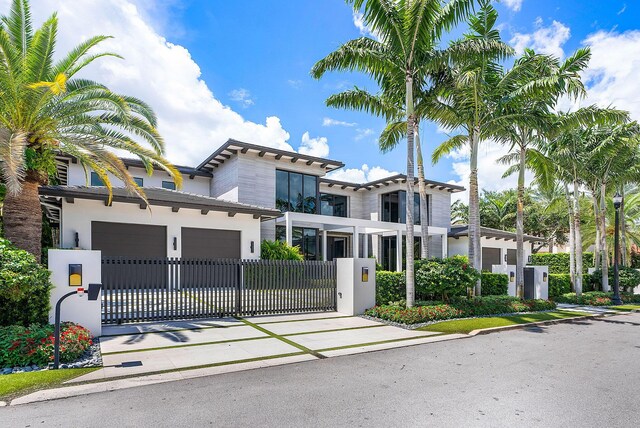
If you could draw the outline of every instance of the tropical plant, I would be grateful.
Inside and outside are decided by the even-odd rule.
[[[472,47],[476,47],[476,53],[472,55],[453,56],[449,67],[442,69],[440,77],[436,84],[435,95],[430,109],[432,117],[443,127],[449,131],[462,132],[444,142],[433,152],[432,159],[434,163],[450,152],[460,149],[466,146],[469,150],[470,168],[469,191],[469,249],[468,254],[471,266],[478,271],[481,267],[480,227],[478,173],[478,157],[480,143],[491,137],[498,121],[503,119],[500,103],[506,93],[500,93],[502,70],[499,62],[513,54],[513,49],[503,42],[495,26],[498,15],[490,0],[479,0],[480,9],[469,21],[471,31],[465,35],[464,39],[453,43],[449,49],[454,50],[458,47],[466,52]],[[478,279],[475,289],[476,295],[481,295],[481,283]]]
[[[404,92],[404,112],[406,120],[407,146],[407,200],[412,201],[414,197],[414,144],[416,117],[413,91],[416,84],[420,84],[424,76],[424,64],[430,64],[429,60],[442,35],[468,13],[473,4],[473,0],[452,0],[442,7],[442,0],[346,0],[352,5],[355,12],[363,11],[363,21],[379,39],[363,37],[346,42],[335,51],[316,63],[311,71],[314,78],[319,78],[329,71],[360,71],[370,76],[381,86],[389,84],[397,87],[392,93]],[[413,306],[415,300],[414,279],[414,227],[413,210],[407,210],[406,229],[406,282],[407,292],[406,301],[408,307]]]
[[[77,77],[81,71],[98,59],[106,56],[120,57],[112,53],[94,53],[95,47],[108,38],[107,36],[89,37],[65,55],[55,55],[58,21],[55,13],[34,32],[28,0],[13,0],[9,14],[0,19],[0,174],[7,189],[3,210],[5,236],[19,247],[29,251],[39,260],[42,222],[38,188],[56,174],[55,154],[62,153],[75,157],[83,167],[93,169],[111,192],[110,175],[122,180],[128,190],[144,199],[144,193],[135,183],[123,163],[113,150],[125,151],[140,158],[150,175],[155,165],[169,172],[177,184],[181,185],[181,174],[163,158],[164,142],[156,129],[157,119],[151,107],[134,97],[116,94],[100,83]],[[53,56],[61,58],[56,62]]]
[[[464,256],[454,256],[443,259],[434,259],[421,263],[416,272],[416,280],[417,290],[420,295],[429,295],[447,301],[453,296],[457,296],[463,294],[468,288],[472,288],[480,276],[480,273],[469,265],[468,258]]]
[[[299,246],[292,246],[283,241],[277,241],[263,240],[261,243],[261,258],[267,260],[286,260],[301,261],[304,259]]]

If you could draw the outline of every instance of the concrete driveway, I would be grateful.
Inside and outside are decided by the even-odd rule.
[[[345,316],[335,312],[306,314],[265,316],[194,321],[181,321],[105,327],[100,342],[104,368],[72,380],[71,383],[119,378],[135,375],[161,374],[178,370],[199,369],[217,369],[209,372],[219,372],[220,367],[225,367],[225,372],[242,369],[262,367],[325,358],[335,356],[420,344],[444,339],[438,333],[412,331],[357,317]]]

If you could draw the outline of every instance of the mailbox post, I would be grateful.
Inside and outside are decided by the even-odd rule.
[[[77,294],[88,294],[88,299],[93,301],[97,300],[101,289],[101,284],[89,284],[89,289],[87,290],[79,288],[62,296],[57,302],[55,308],[55,316],[54,339],[54,360],[53,369],[59,369],[60,345],[60,333],[61,303],[68,297]]]

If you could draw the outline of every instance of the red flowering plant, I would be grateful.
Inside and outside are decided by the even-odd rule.
[[[30,365],[46,366],[49,362],[53,361],[54,353],[54,325],[33,325],[29,327],[16,326],[0,327],[0,367],[22,367]],[[90,332],[82,326],[72,323],[62,323],[60,338],[60,361],[66,363],[77,359],[92,345],[92,337]]]

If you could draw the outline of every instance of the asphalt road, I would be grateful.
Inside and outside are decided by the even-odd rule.
[[[630,427],[640,425],[640,313],[589,321],[498,333],[472,338],[288,365],[46,402],[0,408],[0,427],[142,427],[215,426],[222,427],[385,426],[456,426]]]

